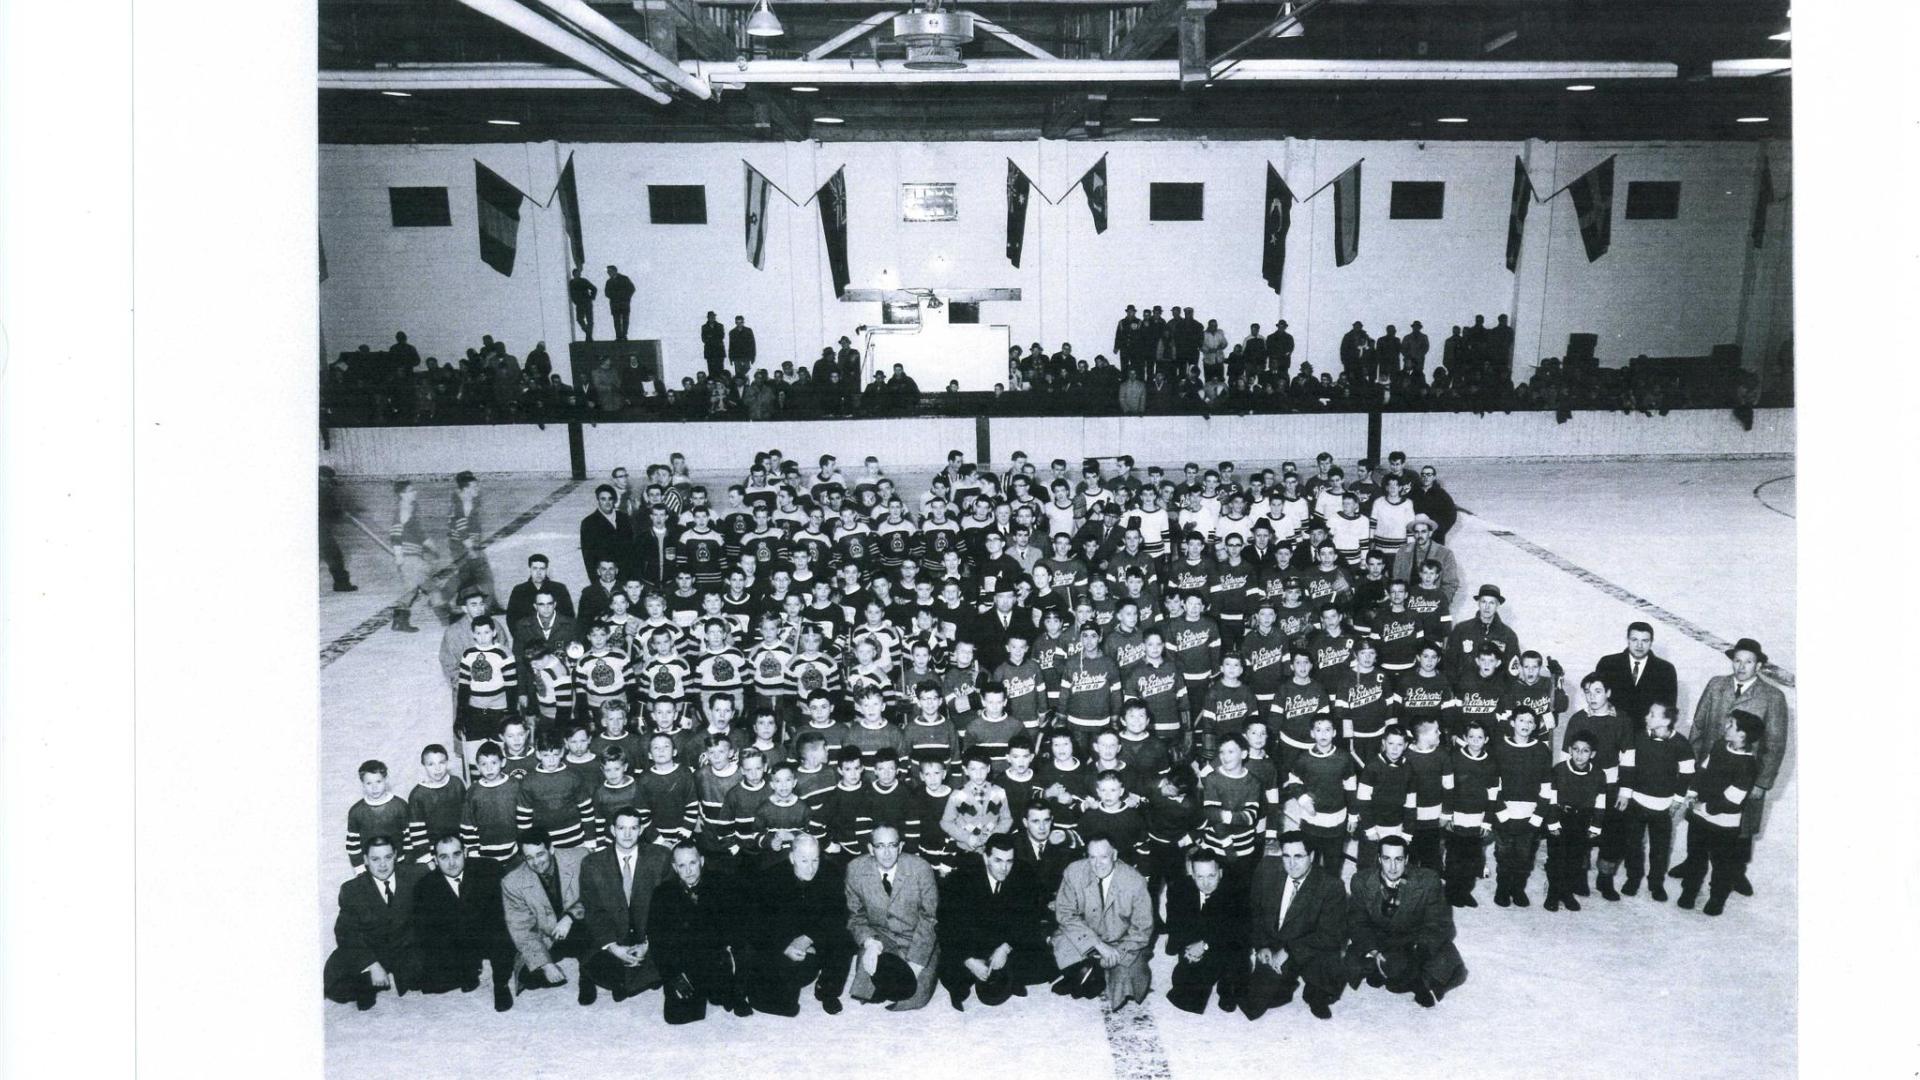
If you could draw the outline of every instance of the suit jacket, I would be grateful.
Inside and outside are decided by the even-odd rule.
[[[1623,714],[1636,719],[1643,719],[1649,706],[1656,702],[1664,702],[1677,717],[1677,676],[1674,666],[1665,659],[1650,653],[1645,663],[1640,682],[1636,685],[1632,679],[1630,657],[1625,650],[1601,657],[1594,669],[1608,687],[1611,700]]]
[[[1021,827],[1016,830],[1015,845],[1016,862],[1032,867],[1036,872],[1039,885],[1049,897],[1056,893],[1066,869],[1078,857],[1068,843],[1049,843],[1042,852],[1036,853],[1032,842]]]
[[[530,866],[523,861],[505,876],[501,888],[504,916],[508,932],[518,952],[520,968],[542,968],[552,960],[549,950],[555,940],[553,934],[562,912],[555,912],[538,877]],[[587,854],[584,848],[557,848],[552,851],[563,907],[571,908],[580,902],[580,868]],[[569,934],[585,932],[576,926]]]
[[[873,855],[857,856],[847,867],[845,890],[848,913],[848,929],[857,948],[862,948],[870,938],[879,938],[885,949],[916,965],[930,965],[936,949],[939,900],[936,877],[929,864],[916,855],[902,854],[894,867],[892,895],[883,890],[879,863]]]
[[[566,614],[556,614],[552,626],[545,631],[541,631],[537,616],[530,615],[513,623],[513,640],[522,679],[525,680],[527,673],[526,655],[530,646],[536,643],[545,643],[555,654],[563,654],[566,646],[584,637],[575,619]]]
[[[451,985],[467,974],[473,960],[495,953],[510,942],[505,927],[501,888],[503,875],[499,864],[485,859],[467,858],[457,896],[445,875],[433,868],[422,877],[414,901],[414,936],[419,948],[422,980],[429,984]]]
[[[1361,871],[1354,876],[1347,908],[1349,957],[1362,957],[1372,951],[1402,951],[1419,944],[1425,953],[1425,973],[1430,983],[1447,986],[1463,975],[1465,966],[1454,943],[1455,930],[1451,907],[1439,876],[1429,869],[1409,866],[1400,889],[1400,904],[1391,917],[1385,914],[1383,901],[1386,888],[1378,868]]]
[[[1017,861],[996,895],[990,886],[984,859],[977,857],[966,859],[942,884],[942,907],[946,914],[938,923],[938,940],[949,961],[988,958],[1002,943],[1025,949],[1044,949],[1050,927],[1049,894],[1042,889],[1037,870]]]
[[[756,340],[752,328],[744,326],[734,326],[727,331],[728,350],[729,356],[735,364],[751,363],[757,355]]]
[[[651,944],[649,953],[664,980],[670,981],[682,974],[690,974],[697,986],[718,951],[732,948],[736,962],[745,945],[748,928],[745,907],[739,896],[740,883],[714,871],[710,865],[696,890],[690,893],[679,877],[670,871],[652,892],[646,935]]]
[[[800,882],[789,864],[780,864],[767,875],[757,919],[753,922],[755,944],[769,955],[781,953],[801,935],[811,939],[818,956],[852,953],[853,945],[848,928],[847,896],[843,876],[831,862],[823,860],[812,881]]]
[[[1432,487],[1423,489],[1417,487],[1407,494],[1414,504],[1416,513],[1429,515],[1435,522],[1434,539],[1443,543],[1458,518],[1458,509],[1451,495],[1440,482],[1436,481]]]
[[[1347,938],[1347,892],[1338,875],[1316,865],[1301,883],[1282,923],[1280,913],[1287,877],[1278,859],[1263,859],[1255,873],[1250,890],[1249,940],[1253,948],[1285,951],[1289,957],[1304,963],[1317,959],[1338,961]]]
[[[967,633],[976,646],[976,653],[983,671],[989,672],[1008,659],[1006,645],[1007,640],[1013,633],[1021,633],[1027,636],[1030,642],[1035,632],[1035,620],[1033,610],[1017,604],[1009,614],[1007,625],[1003,627],[998,610],[992,607],[971,619]]]
[[[629,570],[632,558],[630,546],[634,533],[634,526],[631,518],[627,513],[617,510],[611,523],[597,508],[580,522],[580,547],[588,581],[595,581],[595,567],[602,558],[611,558],[621,567],[623,575]]]
[[[1198,887],[1190,876],[1181,873],[1170,881],[1167,894],[1166,947],[1168,953],[1178,957],[1190,944],[1206,942],[1210,954],[1220,954],[1233,950],[1244,951],[1247,946],[1247,919],[1244,899],[1222,883],[1201,907]]]
[[[662,881],[671,876],[670,855],[658,845],[642,843],[636,846],[632,893],[624,892],[617,849],[610,846],[589,854],[581,864],[579,884],[581,899],[586,909],[583,930],[592,948],[601,949],[611,944],[626,946],[648,941],[648,921],[654,891]],[[651,964],[651,952],[644,964]]]
[[[1461,580],[1457,560],[1452,551],[1437,541],[1430,541],[1422,558],[1430,557],[1439,562],[1441,567],[1440,584],[1450,597],[1458,595]],[[1391,579],[1407,581],[1411,587],[1419,582],[1418,562],[1413,555],[1414,542],[1410,539],[1395,555],[1391,571]]]
[[[574,620],[576,639],[585,642],[587,635],[586,631],[598,616],[609,611],[611,598],[614,593],[623,591],[617,584],[611,591],[607,589],[597,581],[584,587],[580,595],[578,613]]]
[[[414,911],[419,883],[424,871],[417,863],[397,864],[392,881],[397,882],[392,902],[382,899],[370,873],[357,874],[339,887],[338,899],[339,909],[334,928],[337,950],[328,963],[328,982],[334,982],[336,976],[354,974],[377,962],[389,970],[411,975],[416,965]]]
[[[637,528],[633,550],[634,554],[628,573],[636,575],[646,582],[658,588],[665,588],[674,569],[674,561],[678,547],[680,530],[669,525],[663,537],[657,536],[652,529],[643,524]]]
[[[1068,866],[1052,904],[1058,930],[1055,939],[1055,960],[1063,967],[1079,962],[1097,940],[1128,954],[1144,958],[1152,940],[1155,919],[1154,904],[1143,875],[1124,863],[1116,862],[1110,877],[1106,902],[1102,902],[1098,879],[1090,859],[1083,858]]]
[[[1731,712],[1737,707],[1758,716],[1765,724],[1765,746],[1759,756],[1755,787],[1743,804],[1741,835],[1747,838],[1757,833],[1763,820],[1765,790],[1774,787],[1783,762],[1790,731],[1790,720],[1787,700],[1784,691],[1758,676],[1745,698],[1736,698],[1734,678],[1729,674],[1710,678],[1697,704],[1689,734],[1697,759],[1704,761],[1710,751],[1723,743]]]
[[[510,624],[517,624],[520,620],[534,618],[534,597],[542,590],[555,596],[557,612],[560,616],[570,618],[576,613],[571,591],[563,584],[550,578],[542,585],[537,587],[530,581],[524,581],[514,586],[509,598],[507,613]]]

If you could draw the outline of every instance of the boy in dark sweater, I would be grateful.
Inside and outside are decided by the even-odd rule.
[[[1607,787],[1603,773],[1594,766],[1593,736],[1588,731],[1574,732],[1565,743],[1568,755],[1554,767],[1555,804],[1548,827],[1546,872],[1548,891],[1544,909],[1557,912],[1563,904],[1572,913],[1580,910],[1574,878],[1584,878],[1591,842],[1600,836],[1607,811]]]
[[[1386,834],[1405,836],[1405,803],[1410,783],[1410,775],[1405,758],[1408,741],[1405,731],[1397,726],[1390,726],[1382,736],[1380,752],[1363,769],[1358,779],[1354,804],[1357,818],[1354,827],[1360,835],[1356,866],[1369,868],[1378,865],[1380,841]]]
[[[556,732],[543,731],[536,745],[537,766],[520,783],[518,813],[519,828],[523,831],[537,826],[548,831],[554,847],[579,847],[589,843],[588,826],[592,817],[591,789],[581,780],[580,774],[563,764],[565,748]]]
[[[1490,733],[1486,724],[1477,720],[1467,723],[1461,744],[1452,748],[1453,788],[1444,804],[1443,821],[1445,857],[1444,878],[1450,904],[1455,907],[1478,907],[1472,891],[1484,868],[1485,856],[1483,841],[1491,834],[1490,812],[1498,795],[1499,777],[1497,764],[1487,749]]]
[[[357,772],[363,789],[363,797],[352,805],[348,811],[345,843],[348,859],[356,873],[364,872],[364,842],[376,836],[385,836],[402,843],[408,833],[411,811],[407,801],[388,789],[388,767],[379,759],[362,762]]]
[[[486,743],[476,754],[477,779],[466,791],[461,820],[461,835],[470,857],[486,859],[504,864],[516,855],[516,839],[518,832],[517,812],[519,800],[518,780],[504,772],[502,747],[494,743]]]
[[[1283,800],[1297,801],[1301,832],[1306,836],[1308,849],[1323,868],[1337,879],[1344,869],[1346,843],[1352,821],[1350,811],[1358,792],[1358,768],[1352,757],[1337,746],[1334,720],[1322,716],[1312,723],[1313,749],[1294,756],[1282,793]],[[1275,830],[1268,840],[1277,840],[1279,833]]]
[[[1650,702],[1643,730],[1620,757],[1620,784],[1615,806],[1627,818],[1622,829],[1627,875],[1620,893],[1635,896],[1644,877],[1653,900],[1666,901],[1665,883],[1672,846],[1675,808],[1695,794],[1695,760],[1690,741],[1674,732],[1667,702]],[[1604,884],[1611,885],[1611,873]]]
[[[465,800],[465,784],[451,775],[449,754],[443,745],[436,743],[424,747],[420,758],[426,778],[413,788],[406,800],[410,813],[405,845],[410,856],[423,863],[432,862],[431,838],[459,831]]]
[[[1499,776],[1499,796],[1495,807],[1496,905],[1529,907],[1530,903],[1525,890],[1537,854],[1539,833],[1554,802],[1551,749],[1533,738],[1536,719],[1529,710],[1520,710],[1510,719],[1511,733],[1495,742],[1493,753]]]

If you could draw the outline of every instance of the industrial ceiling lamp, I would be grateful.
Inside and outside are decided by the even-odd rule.
[[[1275,36],[1282,39],[1304,37],[1306,32],[1304,26],[1293,14],[1295,5],[1289,1],[1281,5],[1281,18],[1288,20],[1283,27]]]
[[[777,17],[771,10],[768,0],[760,0],[746,24],[746,31],[749,35],[757,37],[775,37],[784,35],[784,28]]]

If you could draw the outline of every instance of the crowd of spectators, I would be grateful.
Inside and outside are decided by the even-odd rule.
[[[1284,319],[1267,333],[1256,323],[1236,342],[1212,319],[1202,325],[1190,308],[1175,308],[1171,319],[1152,307],[1143,318],[1131,304],[1116,326],[1112,352],[1085,357],[1066,342],[1050,353],[1041,341],[1009,349],[1007,377],[989,392],[962,392],[956,383],[923,385],[898,363],[864,377],[865,359],[846,335],[811,363],[758,364],[743,317],[723,336],[712,312],[703,328],[706,367],[670,385],[655,377],[635,383],[609,359],[569,386],[540,341],[522,360],[489,334],[454,365],[421,356],[402,332],[380,353],[365,345],[339,356],[325,371],[321,397],[324,423],[537,422],[626,418],[739,419],[869,417],[938,414],[1046,415],[1054,412],[1200,415],[1327,411],[1553,411],[1563,424],[1578,410],[1666,415],[1673,408],[1730,407],[1745,427],[1763,400],[1760,381],[1751,371],[1702,359],[1679,364],[1636,357],[1625,367],[1603,367],[1591,358],[1544,358],[1524,380],[1513,379],[1514,330],[1503,315],[1490,327],[1480,315],[1433,345],[1419,321],[1373,334],[1358,321],[1340,338],[1337,359],[1321,367],[1295,356],[1295,342]]]

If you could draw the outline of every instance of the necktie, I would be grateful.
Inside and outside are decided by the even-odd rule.
[[[1297,886],[1297,882],[1289,876],[1284,887],[1282,901],[1279,912],[1279,918],[1276,927],[1283,925],[1287,913],[1294,898]]]
[[[377,881],[377,883],[383,903],[391,904],[392,900],[392,885],[390,881]]]
[[[1636,687],[1641,678],[1644,662],[1643,660],[1636,659],[1633,664],[1633,681]]]
[[[622,869],[623,891],[626,897],[630,900],[632,891],[633,879],[633,855],[627,855],[621,859]]]
[[[462,879],[459,877],[449,878],[449,885],[457,899],[460,894],[460,890]]]
[[[1741,685],[1736,687],[1736,699],[1744,698],[1750,688],[1751,683],[1746,685]]]
[[[881,876],[881,883],[883,890],[887,896],[891,897],[894,891],[891,879],[891,872],[884,872]]]
[[[1000,881],[996,879],[990,879],[990,888],[993,895],[997,897],[1000,886]]]
[[[1383,902],[1383,913],[1390,918],[1396,913],[1400,900],[1398,886],[1390,886],[1385,891]]]
[[[1108,887],[1109,878],[1102,878],[1098,881],[1101,898],[1101,903],[1103,911],[1107,908],[1109,902]]]

